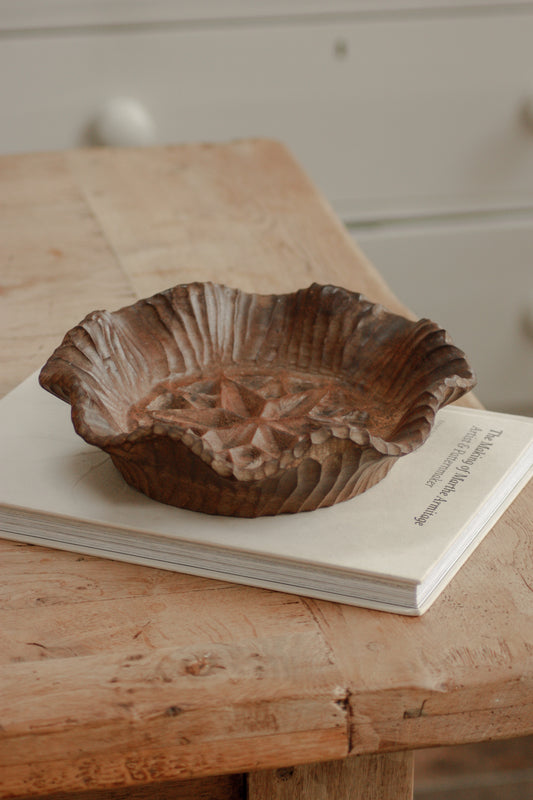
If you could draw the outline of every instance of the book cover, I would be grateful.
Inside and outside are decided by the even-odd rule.
[[[252,519],[217,517],[172,507],[151,500],[127,485],[104,452],[85,443],[73,430],[69,406],[39,388],[36,373],[0,401],[0,537],[100,556],[404,614],[421,614],[429,607],[533,473],[533,419],[453,406],[441,409],[428,441],[413,453],[399,459],[385,480],[350,501],[314,511]]]

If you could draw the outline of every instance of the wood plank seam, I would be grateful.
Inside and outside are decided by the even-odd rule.
[[[126,282],[129,289],[135,298],[139,300],[139,295],[130,276],[124,267],[118,251],[104,226],[103,221],[91,199],[90,195],[77,172],[75,165],[75,160],[72,156],[72,151],[67,151],[65,155],[68,168],[78,191],[86,206],[86,207],[108,248]]]
[[[352,698],[352,692],[349,688],[345,688],[345,697],[336,701],[337,705],[344,710],[346,716],[347,734],[347,755],[352,754],[354,747],[354,738],[353,734],[355,722],[354,719],[354,715],[351,698]]]
[[[344,687],[338,691],[342,691],[342,696],[335,701],[336,705],[344,711],[346,721],[347,733],[347,755],[351,755],[354,745],[353,733],[354,729],[354,716],[351,698],[353,693],[349,687]],[[315,610],[314,602],[310,598],[300,597],[301,602],[305,607],[312,618],[323,642],[325,649],[329,653],[333,663],[336,661],[335,654],[321,625],[319,616]]]

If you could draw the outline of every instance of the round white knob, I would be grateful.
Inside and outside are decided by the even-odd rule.
[[[154,122],[147,110],[136,100],[124,98],[116,98],[107,102],[97,115],[93,123],[93,136],[97,144],[111,146],[147,146],[155,143],[156,137],[156,131]]]

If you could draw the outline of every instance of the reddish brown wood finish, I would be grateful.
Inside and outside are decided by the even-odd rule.
[[[475,381],[463,353],[450,343],[445,332],[428,320],[413,322],[340,287],[317,285],[285,295],[256,295],[210,283],[196,283],[174,287],[113,313],[93,312],[70,331],[40,373],[41,385],[72,404],[75,429],[89,442],[106,450],[129,484],[156,500],[197,511],[247,517],[310,510],[349,499],[384,478],[399,456],[406,455],[426,440],[438,409],[471,389]]]

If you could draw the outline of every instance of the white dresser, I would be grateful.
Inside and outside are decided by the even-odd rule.
[[[267,136],[285,140],[398,294],[419,314],[433,318],[449,330],[478,373],[480,399],[496,409],[533,413],[533,2],[406,0],[284,0],[151,0],[5,0],[0,5],[0,94],[2,101],[0,152],[54,149],[97,143],[127,145]]]

